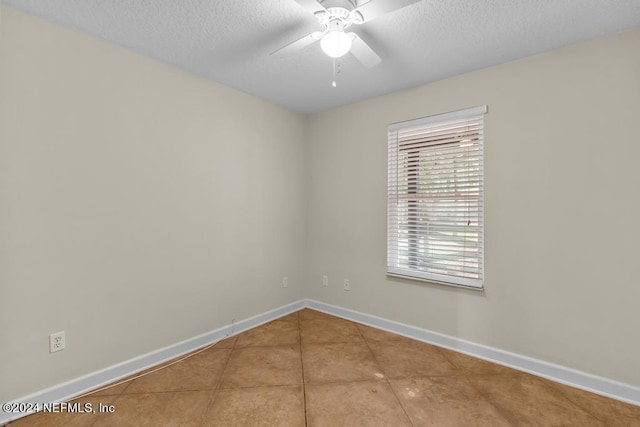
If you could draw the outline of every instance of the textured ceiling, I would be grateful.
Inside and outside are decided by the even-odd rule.
[[[303,113],[318,112],[357,101],[557,48],[569,44],[640,26],[640,0],[421,0],[414,4],[353,28],[382,58],[382,63],[367,70],[349,54],[339,60],[338,88],[331,87],[333,64],[316,43],[290,56],[272,57],[270,53],[286,44],[321,28],[313,16],[292,0],[1,0],[5,4],[148,56]]]

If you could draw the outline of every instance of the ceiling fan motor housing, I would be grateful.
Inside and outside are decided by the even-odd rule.
[[[360,24],[364,21],[362,15],[357,11],[348,9],[341,7],[331,7],[326,9],[326,11],[318,12],[316,14],[320,24],[330,29],[330,24],[336,21],[340,22],[343,30],[349,27],[353,24]],[[346,3],[350,4],[352,3],[348,2]]]
[[[348,10],[352,10],[367,2],[363,0],[320,0],[317,2],[327,9],[337,7],[343,8]]]

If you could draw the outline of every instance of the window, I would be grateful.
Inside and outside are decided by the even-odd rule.
[[[390,275],[475,288],[483,288],[483,124],[487,106],[483,106],[394,124],[388,127],[389,162],[388,171],[388,254],[387,271]]]

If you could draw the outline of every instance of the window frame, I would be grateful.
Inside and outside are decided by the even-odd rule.
[[[389,276],[478,290],[484,290],[484,141],[484,116],[488,111],[488,106],[484,105],[392,124],[388,125],[388,171],[387,254],[387,275]],[[425,255],[418,255],[418,252],[424,252],[431,236],[429,231],[416,232],[416,227],[428,227],[428,221],[416,220],[419,202],[414,201],[413,208],[409,196],[405,202],[406,220],[404,226],[406,237],[405,247],[414,246],[414,250],[405,250],[406,256],[402,266],[400,260],[401,243],[400,230],[399,188],[401,188],[399,170],[404,173],[404,195],[416,194],[426,202],[438,203],[428,198],[428,192],[418,193],[417,189],[420,182],[415,169],[422,169],[422,166],[402,167],[398,165],[401,154],[406,160],[413,156],[416,160],[407,160],[420,162],[421,150],[430,149],[434,152],[445,153],[457,144],[461,148],[464,141],[461,137],[456,140],[442,144],[442,150],[431,149],[439,144],[418,147],[413,154],[410,147],[401,149],[398,134],[404,130],[418,128],[428,129],[459,120],[476,121],[479,125],[476,139],[478,148],[474,150],[479,153],[478,167],[479,171],[474,176],[478,181],[478,197],[466,201],[467,208],[476,201],[478,218],[476,228],[478,241],[475,247],[478,251],[477,262],[477,277],[463,277],[459,274],[441,274],[431,271],[419,270],[418,263],[433,259],[442,263],[444,255],[429,258]],[[454,180],[451,186],[457,190],[460,180],[454,167]],[[422,243],[417,243],[410,238],[423,237]],[[466,261],[466,251],[459,259]],[[463,238],[465,242],[472,240],[468,235]],[[412,261],[412,252],[419,261]],[[460,199],[455,199],[454,203],[459,203]],[[451,237],[447,242],[451,242],[455,239]],[[469,157],[464,165],[468,166]],[[468,250],[465,243],[464,251]]]

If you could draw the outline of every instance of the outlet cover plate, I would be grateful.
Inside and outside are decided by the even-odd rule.
[[[50,354],[65,349],[66,344],[65,335],[65,331],[54,333],[49,336]]]

